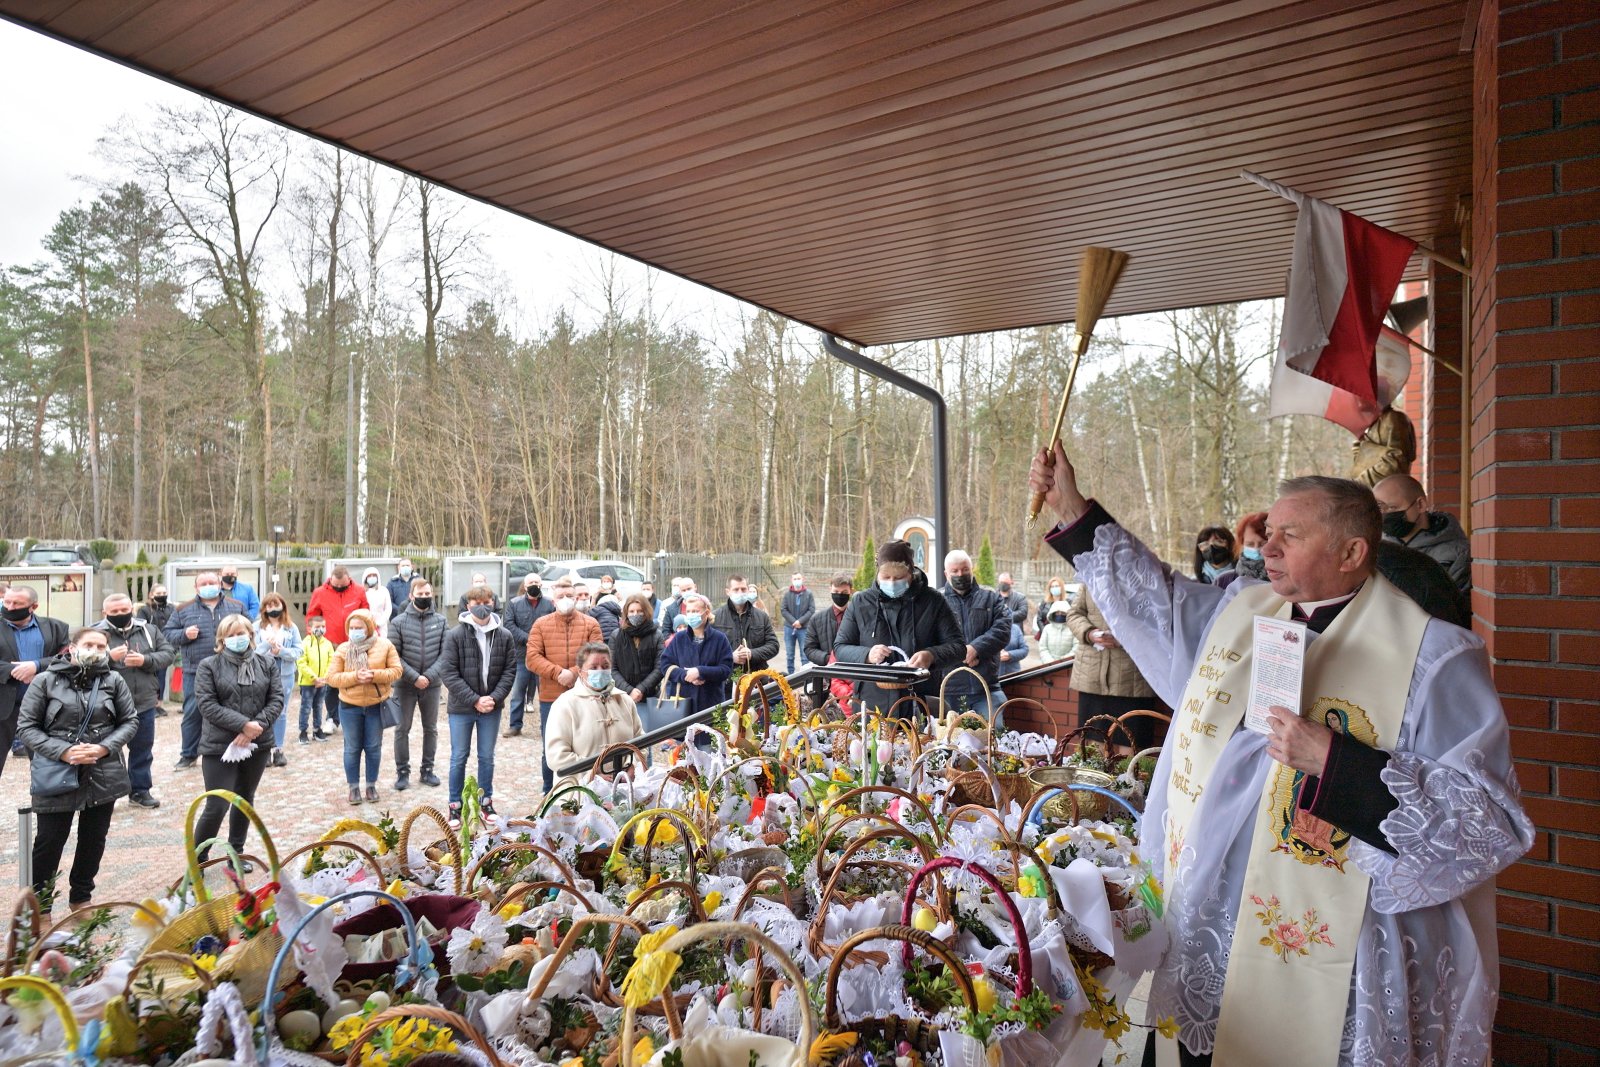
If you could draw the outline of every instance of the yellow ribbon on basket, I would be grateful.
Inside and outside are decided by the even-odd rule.
[[[621,988],[624,1004],[637,1010],[662,995],[682,962],[682,956],[659,947],[679,931],[676,926],[670,924],[657,931],[641,936],[635,948],[635,961],[625,976]]]

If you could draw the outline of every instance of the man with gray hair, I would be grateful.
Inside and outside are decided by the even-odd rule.
[[[153,749],[156,737],[155,721],[167,670],[174,662],[175,652],[159,628],[135,615],[133,602],[126,593],[113,593],[103,598],[103,619],[94,626],[105,633],[112,666],[127,684],[138,716],[137,730],[127,749],[130,803],[148,809],[160,808],[160,801],[152,796]]]
[[[950,699],[988,716],[1005,701],[998,685],[999,655],[1009,642],[1014,617],[1001,594],[977,585],[970,554],[956,548],[946,554],[944,562],[946,583],[941,591],[955,616],[965,643],[963,665],[976,671],[984,678],[982,687],[969,673],[963,671],[951,678],[945,690]]]
[[[18,720],[18,711],[24,694],[36,675],[67,646],[70,634],[67,625],[60,620],[37,614],[38,594],[30,585],[9,586],[0,598],[3,620],[0,624],[0,775],[12,751]]]
[[[1164,881],[1166,945],[1148,996],[1152,1017],[1174,1020],[1178,1063],[1336,1065],[1410,1063],[1426,1057],[1462,1063],[1486,1063],[1497,1001],[1494,876],[1531,848],[1535,830],[1520,806],[1506,723],[1481,640],[1464,629],[1432,618],[1375,571],[1382,522],[1372,493],[1355,481],[1312,476],[1284,482],[1266,520],[1265,582],[1239,581],[1223,589],[1178,575],[1079,489],[1076,473],[1060,446],[1035,457],[1029,485],[1062,520],[1046,539],[1068,561],[1151,686],[1176,712],[1156,767],[1141,824],[1140,847]],[[1255,659],[1265,644],[1301,657],[1297,705],[1252,709]],[[1262,1025],[1293,1012],[1293,1027]]]

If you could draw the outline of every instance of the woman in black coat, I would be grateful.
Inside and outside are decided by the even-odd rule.
[[[929,585],[925,574],[915,566],[911,546],[904,540],[888,541],[877,552],[877,583],[851,597],[835,637],[834,651],[837,661],[878,664],[899,662],[903,651],[911,666],[931,669],[930,679],[908,690],[882,688],[865,682],[856,688],[864,707],[884,713],[909,691],[928,698],[937,697],[942,674],[963,662],[966,647],[960,627],[945,597]]]
[[[644,719],[645,700],[655,696],[661,679],[660,660],[662,637],[654,622],[648,599],[641,594],[628,596],[623,608],[622,624],[607,641],[612,655],[612,669],[617,688],[629,696]],[[646,731],[654,728],[646,722]]]
[[[203,725],[199,749],[205,789],[227,789],[251,804],[271,756],[271,726],[283,711],[284,695],[277,663],[268,655],[255,651],[255,627],[245,615],[229,615],[217,625],[216,654],[200,663],[196,679],[196,698]],[[224,811],[232,806],[218,797],[210,797],[196,822],[195,841],[202,845],[217,836]],[[228,841],[235,851],[243,851],[250,820],[236,807],[229,814]],[[245,749],[253,743],[256,748],[237,762],[222,759],[232,745]],[[203,862],[208,851],[202,847],[199,855]],[[259,740],[265,731],[268,740]]]
[[[138,730],[138,715],[126,681],[111,669],[106,633],[92,628],[76,630],[68,659],[52,663],[27,690],[19,713],[18,738],[33,752],[31,802],[38,826],[32,849],[34,891],[43,899],[51,899],[62,853],[77,814],[78,838],[69,879],[68,904],[75,909],[90,904],[116,800],[131,791],[123,751]],[[47,786],[46,775],[63,764],[77,767],[77,788],[68,792],[38,792]]]

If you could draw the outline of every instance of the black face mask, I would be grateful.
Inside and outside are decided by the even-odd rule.
[[[433,603],[433,597],[413,597],[411,601],[412,605],[420,612],[426,612],[432,609]]]
[[[852,594],[844,592],[834,592],[830,595],[835,606],[844,608],[848,603]]]
[[[225,575],[221,577],[221,581],[224,586],[231,588],[237,583],[237,576],[231,576]]]
[[[1009,594],[1012,588],[1012,584],[1008,582],[1000,582],[997,587],[999,592],[1003,594]]]
[[[269,618],[277,618],[282,616],[283,612],[281,608],[264,609],[264,615]]]
[[[542,589],[538,586],[531,586],[526,589],[526,595],[529,600],[536,601],[542,598]]]
[[[1382,529],[1384,534],[1397,539],[1401,539],[1412,532],[1413,524],[1404,511],[1396,511],[1384,514],[1382,518]]]
[[[1231,554],[1225,546],[1211,546],[1205,550],[1205,559],[1214,566],[1220,566],[1231,561]]]
[[[951,586],[957,593],[964,594],[970,592],[973,586],[973,577],[969,574],[951,576],[950,581]]]
[[[151,598],[152,605],[157,607],[164,606],[168,603],[168,597],[164,595],[160,596],[155,596]]]
[[[129,628],[133,620],[133,613],[120,613],[106,616],[107,621],[115,628],[121,630],[125,630]]]
[[[14,608],[4,609],[3,615],[6,620],[12,622],[24,622],[31,616],[33,609],[29,607]]]

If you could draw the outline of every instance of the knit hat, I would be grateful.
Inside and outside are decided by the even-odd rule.
[[[886,542],[878,548],[876,556],[876,563],[880,566],[887,564],[899,564],[909,568],[914,566],[914,553],[911,545],[906,540],[892,540]]]

